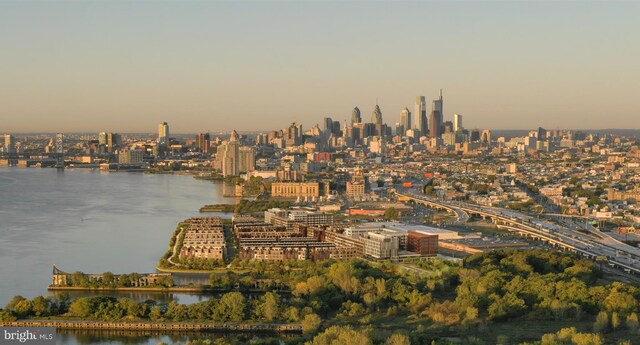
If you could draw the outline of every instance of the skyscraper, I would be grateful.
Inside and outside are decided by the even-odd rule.
[[[430,116],[429,123],[430,137],[433,138],[439,138],[442,133],[441,128],[442,130],[442,117],[439,111],[438,111],[434,109],[431,113]]]
[[[463,128],[462,119],[462,115],[458,114],[454,114],[454,131],[462,130]]]
[[[158,129],[158,143],[161,145],[167,146],[169,143],[169,127],[167,123],[168,122],[164,122],[159,124]]]
[[[425,96],[417,96],[415,106],[414,112],[416,117],[416,129],[420,130],[421,135],[426,135],[428,128],[428,122],[426,108],[426,103]]]
[[[443,127],[443,107],[442,90],[440,90],[440,95],[439,99],[433,101],[433,110],[430,116],[429,124],[430,126],[430,136],[433,138],[439,138],[442,134],[444,130]]]
[[[326,132],[330,133],[333,132],[333,122],[332,118],[328,117],[325,117],[323,120],[323,131]]]
[[[401,112],[400,117],[400,121],[399,126],[400,124],[401,131],[400,135],[404,135],[405,131],[412,128],[411,125],[411,113],[407,107],[405,107]]]
[[[15,142],[13,135],[7,133],[4,137],[4,149],[5,153],[9,154],[13,154],[16,153],[16,149]]]
[[[373,112],[372,113],[371,122],[376,125],[381,125],[383,122],[382,118],[382,114],[379,106],[376,103],[376,105]]]
[[[357,106],[353,109],[352,114],[351,123],[352,125],[355,123],[361,123],[362,121],[361,114],[359,109]]]

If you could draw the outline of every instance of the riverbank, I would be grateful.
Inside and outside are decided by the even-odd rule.
[[[227,323],[205,322],[107,322],[103,321],[75,320],[21,320],[19,321],[0,321],[0,327],[52,327],[58,329],[102,330],[129,330],[175,332],[193,331],[206,332],[220,331],[227,332],[262,332],[285,333],[298,333],[302,332],[301,324],[263,323]]]
[[[159,292],[166,293],[170,292],[175,293],[195,293],[218,292],[216,291],[210,290],[203,286],[185,286],[163,287],[88,287],[66,286],[50,286],[46,289],[50,291],[117,291],[124,291],[137,292],[141,291],[148,292]]]

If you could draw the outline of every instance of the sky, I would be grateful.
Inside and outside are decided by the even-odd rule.
[[[159,122],[168,122],[173,133],[270,130],[283,128],[295,121],[309,128],[328,117],[344,122],[357,105],[368,122],[377,101],[387,124],[395,125],[404,106],[413,112],[416,95],[426,95],[428,108],[443,88],[445,122],[462,113],[464,128],[501,129],[563,128],[567,129],[640,128],[640,2],[523,1],[421,2],[388,1],[368,2],[308,2],[264,1],[256,2],[120,1],[62,2],[2,1],[0,5],[0,133],[51,132],[155,132]]]

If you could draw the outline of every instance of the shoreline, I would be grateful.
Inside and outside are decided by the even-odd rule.
[[[280,333],[298,333],[302,332],[302,328],[301,324],[261,323],[227,323],[205,322],[116,322],[81,320],[21,320],[19,321],[0,321],[0,327],[52,327],[58,329],[93,330],[117,330],[174,332],[195,331],[205,332],[210,331],[237,332],[257,332]]]

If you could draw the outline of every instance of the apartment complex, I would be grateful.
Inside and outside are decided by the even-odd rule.
[[[179,254],[179,258],[202,258],[220,260],[224,260],[226,249],[224,234],[221,218],[217,217],[194,217],[189,220],[189,224],[184,234],[183,244]]]

